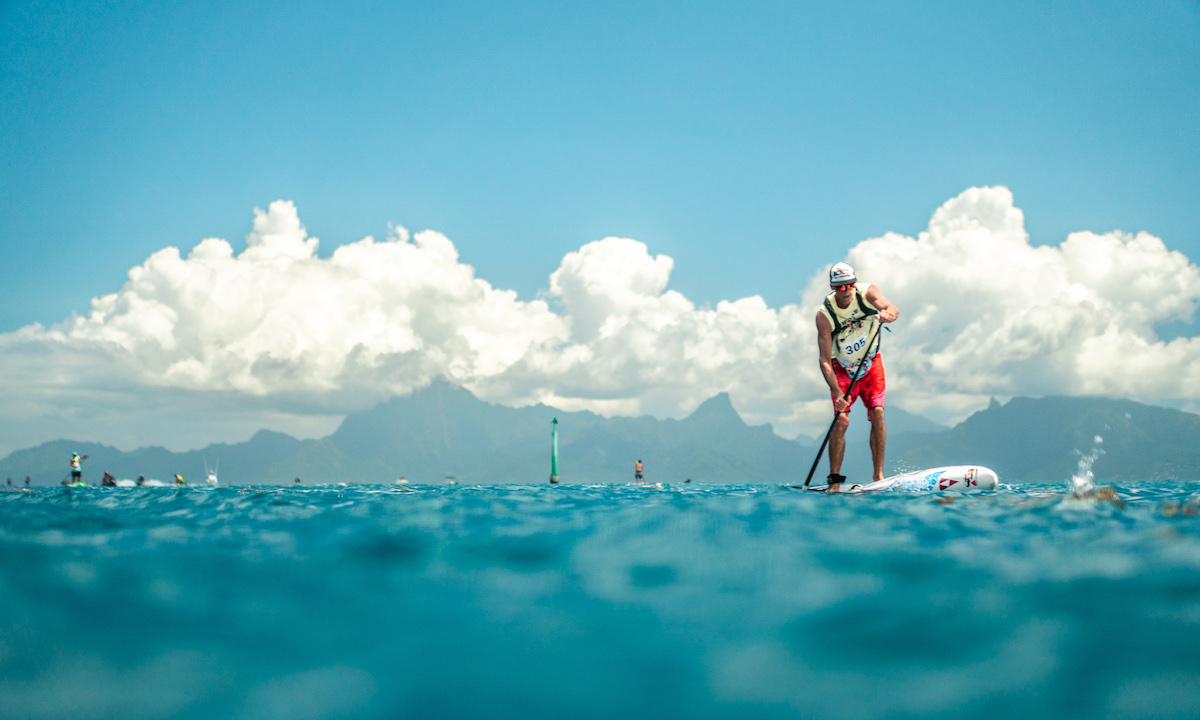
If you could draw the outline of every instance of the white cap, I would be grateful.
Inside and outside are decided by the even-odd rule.
[[[856,279],[854,269],[847,263],[842,262],[834,265],[830,271],[830,285],[833,286],[856,283]]]

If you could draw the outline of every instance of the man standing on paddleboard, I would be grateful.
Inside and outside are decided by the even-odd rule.
[[[830,389],[836,416],[829,435],[829,452],[830,468],[828,491],[837,492],[846,478],[840,474],[845,451],[845,436],[849,423],[850,407],[857,398],[862,400],[871,423],[870,444],[874,468],[873,482],[882,480],[886,437],[884,406],[886,387],[884,369],[876,338],[881,329],[880,324],[894,322],[899,311],[883,296],[878,287],[870,284],[858,285],[854,269],[846,263],[837,263],[830,270],[831,291],[816,316],[820,369]]]
[[[83,460],[87,459],[89,455],[81,455],[73,452],[70,460],[71,474],[71,483],[74,484],[82,485],[82,473],[81,466]]]

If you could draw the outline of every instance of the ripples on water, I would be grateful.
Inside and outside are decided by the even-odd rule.
[[[1119,487],[1127,506],[1065,499],[1052,487],[1025,485],[942,504],[932,495],[825,496],[772,486],[592,487],[511,486],[386,488],[60,489],[0,495],[0,711],[4,718],[208,718],[415,717],[563,718],[988,717],[1196,717],[1200,695],[1200,484],[1166,483]]]

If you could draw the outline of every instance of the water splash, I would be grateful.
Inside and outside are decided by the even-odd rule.
[[[1094,477],[1092,469],[1094,463],[1104,452],[1102,447],[1103,439],[1100,435],[1095,435],[1093,441],[1093,448],[1089,454],[1084,454],[1080,451],[1076,451],[1079,456],[1077,470],[1070,480],[1069,488],[1074,497],[1082,497],[1095,490]]]

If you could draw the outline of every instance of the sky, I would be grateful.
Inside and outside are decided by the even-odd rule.
[[[742,415],[791,435],[824,425],[811,317],[829,264],[848,259],[895,300],[903,315],[889,342],[890,403],[949,422],[979,407],[995,394],[1108,394],[1194,409],[1200,397],[1192,341],[1200,231],[1200,2],[1154,3],[737,3],[266,3],[0,3],[0,356],[0,453],[58,437],[180,449],[248,437],[258,426],[317,437],[345,414],[444,374],[496,403],[537,402],[615,414],[682,415],[713,393],[728,390]]]

